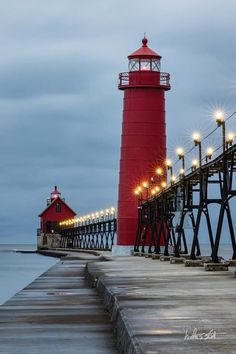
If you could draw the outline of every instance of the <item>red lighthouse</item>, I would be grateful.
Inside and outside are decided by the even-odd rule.
[[[45,209],[39,214],[40,220],[40,234],[49,234],[54,233],[56,229],[58,226],[59,221],[60,221],[73,218],[76,214],[69,206],[66,202],[64,198],[61,198],[61,194],[59,190],[58,191],[57,186],[55,186],[51,193],[50,198],[47,199],[47,205]]]
[[[117,246],[132,246],[134,242],[137,226],[137,201],[134,195],[134,189],[143,182],[153,176],[157,167],[162,166],[166,157],[165,111],[165,91],[170,89],[169,78],[169,74],[160,72],[161,56],[147,46],[148,40],[144,37],[140,48],[128,56],[129,62],[129,72],[119,74],[119,89],[124,91],[122,132],[121,143],[118,206],[118,223]]]

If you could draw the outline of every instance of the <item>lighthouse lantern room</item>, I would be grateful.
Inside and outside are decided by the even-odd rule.
[[[147,45],[148,40],[144,37],[142,40],[142,47],[134,52],[128,56],[129,62],[129,72],[136,71],[140,71],[144,70],[149,71],[160,71],[161,66],[160,65],[161,56],[149,48]]]

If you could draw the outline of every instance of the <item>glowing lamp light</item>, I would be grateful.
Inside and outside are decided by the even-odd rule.
[[[134,192],[135,195],[139,195],[139,190],[137,189],[135,189]]]
[[[148,188],[148,184],[145,180],[142,184],[142,185],[144,188]]]
[[[162,188],[166,188],[167,184],[164,180],[161,184]]]
[[[160,187],[156,186],[155,188],[156,192],[160,192]]]
[[[185,171],[182,167],[180,170],[180,174],[183,175],[185,174]]]
[[[218,110],[214,112],[214,116],[217,124],[220,126],[224,120],[224,112],[222,110]]]
[[[161,176],[163,172],[162,168],[157,168],[156,170],[156,174],[160,176]]]
[[[140,186],[139,185],[137,189],[140,193],[142,191],[142,187]]]
[[[200,134],[198,132],[194,132],[192,135],[192,138],[195,144],[199,144],[200,142],[200,138],[201,140]]]
[[[179,158],[182,158],[180,157],[184,156],[184,149],[181,147],[177,147],[176,149],[176,153]]]
[[[176,180],[176,176],[172,175],[171,178],[171,182],[175,182]]]
[[[209,158],[211,158],[213,154],[214,151],[212,147],[208,147],[206,151],[206,156]]]
[[[229,132],[227,135],[226,139],[227,143],[232,143],[234,139],[235,135],[233,132]]]
[[[156,194],[156,190],[154,189],[151,190],[151,195],[155,195]]]
[[[198,166],[198,162],[195,158],[194,161],[193,159],[191,165],[194,169],[195,168]]]
[[[168,168],[172,167],[172,161],[170,159],[166,159],[165,163]]]

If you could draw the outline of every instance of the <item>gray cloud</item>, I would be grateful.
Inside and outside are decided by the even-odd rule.
[[[195,0],[162,1],[150,0],[145,2],[110,1],[106,0],[98,1],[58,0],[34,2],[29,0],[1,3],[0,26],[0,123],[0,193],[3,207],[0,213],[0,242],[34,242],[38,213],[44,208],[46,199],[53,185],[57,184],[71,206],[80,213],[116,204],[122,103],[122,93],[117,90],[117,74],[127,70],[127,55],[139,46],[142,35],[146,31],[150,46],[162,55],[162,70],[171,73],[172,90],[166,94],[168,149],[171,156],[175,146],[185,140],[188,145],[191,129],[199,128],[204,132],[215,125],[209,116],[216,105],[224,105],[229,112],[235,109],[234,100],[236,84],[235,65],[236,49],[234,43],[235,34],[234,21],[236,6],[234,1],[207,0],[203,3]]]

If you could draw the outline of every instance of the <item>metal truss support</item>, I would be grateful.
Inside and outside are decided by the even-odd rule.
[[[135,246],[135,250],[139,250],[139,246],[142,246],[142,251],[144,251],[144,245],[149,246],[148,253],[160,253],[160,246],[164,243],[164,254],[169,256],[169,251],[170,245],[174,250],[174,255],[177,257],[184,253],[188,253],[185,228],[185,221],[188,216],[191,222],[190,230],[192,230],[189,241],[191,245],[190,259],[194,259],[201,255],[201,240],[205,243],[208,241],[210,245],[212,261],[216,262],[220,261],[218,256],[220,243],[223,236],[223,227],[224,221],[227,221],[232,250],[232,259],[236,259],[236,242],[230,202],[236,195],[236,187],[234,181],[234,177],[236,170],[236,144],[223,151],[223,153],[213,160],[204,164],[179,180],[168,188],[164,189],[157,195],[139,203],[139,208],[143,211],[139,213],[139,218],[138,229]],[[214,205],[220,208],[218,217],[209,205]],[[205,228],[203,236],[199,234],[203,224]],[[217,219],[216,226],[213,228],[212,218]],[[180,216],[176,227],[176,215]]]

